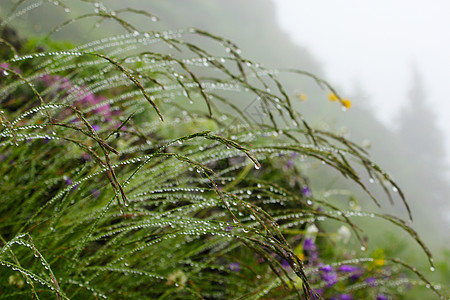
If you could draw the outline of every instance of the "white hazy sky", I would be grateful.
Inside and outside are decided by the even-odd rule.
[[[415,64],[421,73],[427,93],[427,101],[438,115],[438,124],[445,133],[448,161],[450,158],[450,0],[444,0],[312,0],[275,0],[278,19],[282,28],[290,34],[295,42],[306,47],[323,63],[327,78],[333,84],[339,87],[342,95],[353,92],[355,85],[359,84],[370,98],[377,116],[387,124],[395,125],[396,116],[407,98],[407,93],[411,87],[412,73],[412,65]]]

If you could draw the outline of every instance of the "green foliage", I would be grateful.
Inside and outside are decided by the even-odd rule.
[[[388,175],[369,159],[367,153],[357,145],[336,134],[311,128],[292,104],[274,70],[270,70],[241,56],[239,49],[233,42],[199,29],[169,31],[143,30],[129,20],[117,17],[124,11],[112,10],[99,2],[75,1],[91,12],[76,15],[56,29],[63,32],[67,25],[91,19],[119,24],[126,32],[69,48],[69,43],[57,43],[49,38],[30,42],[22,49],[13,49],[3,59],[0,69],[2,78],[0,92],[2,126],[0,133],[1,160],[0,169],[2,204],[0,264],[2,268],[0,298],[77,299],[119,298],[142,299],[317,298],[315,290],[321,289],[324,297],[350,293],[360,298],[375,297],[379,292],[396,294],[397,285],[391,283],[409,269],[415,279],[403,278],[401,283],[426,284],[439,296],[439,290],[414,268],[396,258],[386,257],[382,250],[367,251],[368,245],[352,217],[381,218],[402,228],[422,247],[432,264],[431,254],[406,222],[393,216],[341,210],[324,196],[316,194],[301,164],[318,162],[358,185],[376,203],[359,174],[361,167],[387,191],[396,190],[409,211],[401,191]],[[63,5],[58,1],[49,3],[20,1],[7,19],[10,23],[28,7],[31,12],[40,5]],[[291,71],[313,79],[328,92],[336,93],[327,83],[307,72]],[[154,18],[150,13],[128,9],[128,13]],[[345,225],[335,238],[329,229]],[[349,264],[358,269],[343,271]],[[349,272],[359,276],[352,280]]]

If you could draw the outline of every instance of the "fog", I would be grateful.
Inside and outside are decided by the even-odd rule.
[[[350,93],[356,88],[363,89],[370,99],[374,112],[379,119],[392,128],[398,127],[398,118],[408,99],[408,93],[413,83],[412,68],[417,69],[422,80],[426,103],[436,114],[438,127],[444,132],[447,162],[450,155],[450,103],[447,90],[450,85],[450,36],[448,32],[450,21],[447,14],[450,10],[450,2],[442,0],[431,1],[419,0],[408,1],[404,0],[397,1],[383,0],[376,1],[332,0],[305,1],[301,0],[275,0],[277,18],[281,27],[290,35],[294,42],[308,48],[316,58],[323,62],[327,80],[338,87],[343,94]]]

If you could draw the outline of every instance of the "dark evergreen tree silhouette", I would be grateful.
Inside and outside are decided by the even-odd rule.
[[[408,102],[401,110],[399,117],[399,134],[402,141],[409,149],[411,154],[423,161],[435,172],[441,173],[445,168],[445,152],[444,137],[437,124],[437,117],[431,105],[427,100],[424,85],[419,71],[417,67],[413,67],[412,78],[412,86],[408,95]]]

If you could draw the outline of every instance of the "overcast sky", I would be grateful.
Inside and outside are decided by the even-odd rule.
[[[447,156],[450,160],[450,0],[379,0],[375,1],[363,0],[275,0],[278,18],[282,28],[289,32],[295,42],[308,48],[324,66],[329,81],[341,88],[342,96],[353,91],[358,83],[370,97],[377,116],[387,124],[395,124],[396,115],[406,101],[408,92],[411,87],[412,75],[412,65],[415,64],[422,75],[427,95],[426,101],[433,107],[438,116],[438,124],[446,134]]]

